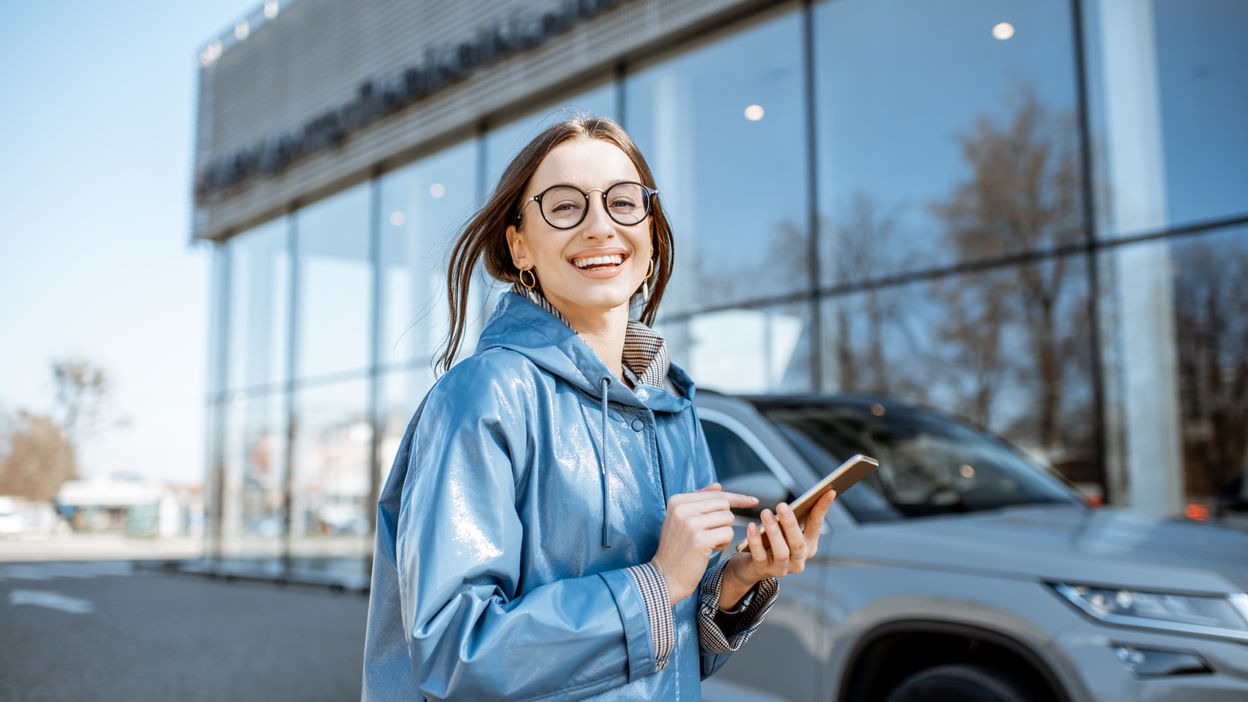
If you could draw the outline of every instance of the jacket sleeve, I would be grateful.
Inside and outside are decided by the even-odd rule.
[[[519,556],[524,532],[517,510],[514,466],[524,466],[529,448],[520,380],[500,380],[476,357],[464,361],[435,384],[418,427],[399,510],[396,550],[401,609],[409,654],[421,694],[432,699],[540,699],[556,695],[563,699],[592,695],[646,676],[656,670],[649,618],[634,580],[624,569],[552,582],[521,592]]]

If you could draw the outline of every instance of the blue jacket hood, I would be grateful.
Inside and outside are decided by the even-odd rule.
[[[618,381],[594,351],[569,327],[529,300],[514,293],[504,293],[478,339],[477,354],[492,348],[504,348],[520,353],[542,369],[563,379],[591,397],[602,398],[601,384],[604,378],[609,381],[608,401],[659,412],[679,412],[685,410],[693,400],[695,390],[693,382],[683,370],[673,364],[667,376],[679,394],[641,384],[632,392]]]

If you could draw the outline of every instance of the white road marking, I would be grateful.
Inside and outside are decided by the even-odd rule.
[[[9,604],[14,605],[33,605],[76,614],[86,614],[94,611],[94,606],[90,601],[71,597],[48,591],[24,590],[15,590],[9,593]]]

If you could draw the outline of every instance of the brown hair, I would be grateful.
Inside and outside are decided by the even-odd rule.
[[[522,197],[533,175],[547,155],[557,146],[572,139],[583,138],[604,141],[617,146],[629,157],[645,186],[657,190],[652,173],[640,151],[624,130],[611,119],[599,117],[577,117],[551,126],[536,137],[515,156],[505,170],[488,201],[472,218],[455,244],[449,260],[447,283],[450,318],[448,338],[434,365],[444,371],[450,368],[463,340],[471,281],[478,261],[484,258],[485,269],[493,278],[506,282],[519,282],[519,272],[513,263],[505,232],[508,226],[516,220]],[[651,326],[671,273],[673,258],[673,240],[671,228],[663,212],[660,198],[653,198],[651,205],[654,269],[650,282],[651,294],[641,314],[641,321]]]

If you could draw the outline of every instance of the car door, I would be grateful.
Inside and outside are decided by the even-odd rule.
[[[817,689],[820,679],[817,661],[827,643],[819,604],[823,599],[823,585],[815,570],[785,577],[781,586],[782,593],[763,624],[746,645],[714,676],[703,683],[705,700],[820,700]],[[788,500],[799,489],[793,474],[747,424],[751,419],[748,415],[740,417],[716,409],[700,408],[700,418],[720,482],[730,489],[752,494],[751,485],[768,486],[775,495],[775,482],[789,489]],[[735,525],[736,541],[745,537],[745,525],[752,520],[739,514]],[[724,557],[730,556],[734,548],[730,546]]]

